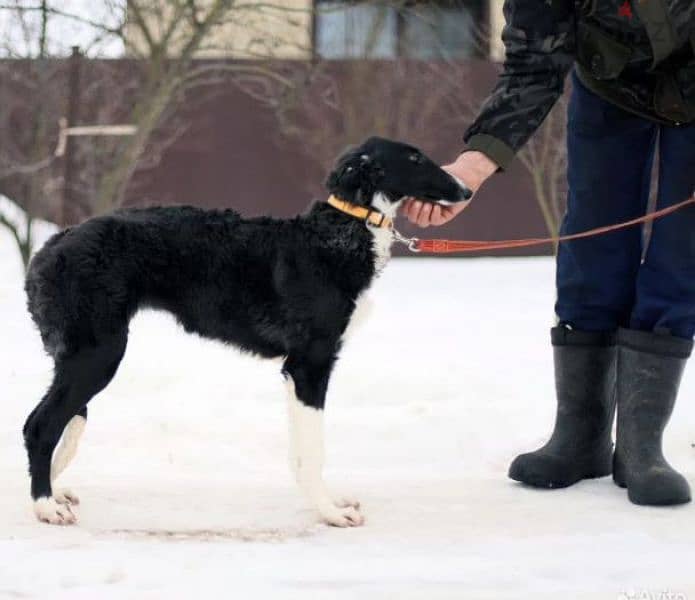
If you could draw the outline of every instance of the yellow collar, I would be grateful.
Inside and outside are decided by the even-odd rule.
[[[366,207],[356,205],[341,199],[331,194],[327,201],[328,204],[342,212],[364,221],[372,225],[383,228],[393,228],[393,220],[382,213]]]

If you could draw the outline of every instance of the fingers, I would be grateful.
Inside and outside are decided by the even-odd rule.
[[[432,211],[430,219],[432,225],[437,226],[444,224],[446,221],[444,220],[442,208],[440,205],[434,205]]]
[[[417,225],[423,228],[429,227],[430,223],[433,205],[429,203],[422,203],[417,219]]]
[[[418,211],[419,212],[418,201],[413,198],[408,198],[401,207],[401,211],[402,215],[406,217],[409,221],[414,223],[417,218]]]
[[[420,212],[424,203],[418,200],[412,198],[407,200],[405,206],[404,204],[403,213],[408,219],[411,223],[416,224],[418,220]]]
[[[407,217],[408,215],[409,208],[413,200],[413,199],[409,197],[405,199],[400,208],[400,212],[403,216]]]
[[[453,206],[440,207],[440,218],[435,222],[433,218],[432,225],[443,225],[451,221],[463,211],[470,205],[470,200],[465,202],[461,202]]]
[[[430,203],[420,201],[416,199],[408,199],[403,207],[402,212],[408,219],[412,223],[424,228],[431,224],[431,219],[434,206]]]
[[[459,214],[469,203],[461,203],[455,206],[449,207],[444,207],[436,204],[420,201],[416,199],[408,199],[404,204],[401,210],[402,214],[412,223],[424,228],[430,226],[440,226],[446,224]]]

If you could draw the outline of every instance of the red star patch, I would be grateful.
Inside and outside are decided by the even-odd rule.
[[[631,6],[629,0],[625,0],[623,4],[619,6],[618,11],[618,16],[627,18],[631,19],[633,15]]]

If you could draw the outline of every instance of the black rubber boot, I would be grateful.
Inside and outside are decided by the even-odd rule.
[[[612,472],[613,445],[611,436],[615,405],[616,356],[615,332],[600,333],[576,331],[557,326],[551,332],[554,353],[555,375],[557,398],[557,413],[554,431],[546,445],[534,452],[520,455],[512,462],[509,472],[510,478],[532,486],[547,488],[560,488],[569,486],[583,479],[606,476]]]
[[[627,487],[629,499],[638,505],[671,505],[689,502],[691,498],[688,482],[666,462],[662,452],[662,434],[673,410],[684,368],[693,346],[692,341],[680,338],[648,332],[621,329],[618,334],[618,384],[617,388],[618,408],[617,439],[614,461],[613,478],[618,486]]]

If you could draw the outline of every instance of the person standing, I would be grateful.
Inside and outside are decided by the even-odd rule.
[[[563,91],[565,77],[572,71],[572,87],[567,126],[568,166],[568,199],[561,234],[568,234],[632,219],[646,213],[655,151],[658,147],[659,171],[657,209],[669,206],[691,197],[695,189],[695,2],[685,0],[506,0],[503,36],[507,56],[496,86],[464,137],[468,147],[447,169],[475,191],[497,171],[506,169],[518,151],[541,124]],[[561,243],[557,258],[557,325],[551,330],[557,398],[555,430],[541,449],[516,457],[508,471],[511,479],[542,488],[563,488],[584,479],[612,475],[616,484],[627,489],[631,502],[644,505],[672,505],[691,501],[688,481],[667,463],[662,452],[662,436],[674,406],[683,370],[692,351],[695,328],[695,207],[689,206],[654,223],[647,249],[643,248],[643,231],[636,227],[585,240]],[[403,209],[410,221],[423,227],[442,225],[457,216],[464,207],[441,207],[409,199]],[[612,441],[612,427],[617,403],[617,432],[615,450]]]

